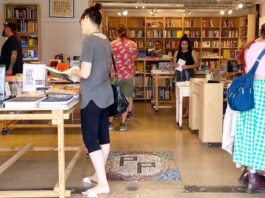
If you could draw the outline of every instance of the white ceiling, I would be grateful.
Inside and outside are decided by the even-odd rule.
[[[150,3],[155,4],[172,4],[170,5],[179,4],[184,4],[184,8],[187,9],[229,9],[231,8],[235,10],[239,3],[243,3],[244,4],[244,8],[247,8],[255,6],[255,4],[265,3],[265,0],[143,0],[143,3],[148,4]],[[134,5],[136,5],[136,4],[138,0],[93,0],[94,2],[107,3],[130,3]],[[172,8],[176,9],[176,7],[171,7],[168,8]],[[153,7],[159,9],[159,7]],[[103,7],[104,9],[104,4]]]

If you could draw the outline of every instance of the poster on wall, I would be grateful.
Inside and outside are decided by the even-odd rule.
[[[74,0],[49,0],[49,17],[56,18],[74,18]]]

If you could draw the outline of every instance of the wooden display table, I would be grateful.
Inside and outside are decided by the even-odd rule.
[[[222,135],[223,113],[223,91],[224,83],[207,83],[205,79],[197,78],[193,78],[190,82],[190,93],[189,106],[190,104],[189,113],[189,126],[191,130],[199,130],[199,138],[202,143],[222,143]]]
[[[152,69],[151,74],[153,78],[153,98],[154,98],[152,102],[154,105],[155,112],[156,110],[157,112],[159,108],[172,108],[173,106],[169,105],[171,106],[160,105],[159,102],[160,102],[159,99],[159,80],[164,79],[170,79],[170,84],[169,88],[172,84],[172,79],[174,78],[175,72],[176,71],[170,72],[172,71],[153,70]]]
[[[189,97],[190,93],[190,82],[188,81],[184,82],[177,82],[175,86],[176,100],[176,120],[181,130],[182,128],[182,120],[183,102],[183,97]]]
[[[76,100],[69,104],[67,108],[22,108],[10,109],[4,108],[0,109],[0,119],[5,121],[10,120],[50,120],[57,126],[58,130],[58,148],[50,147],[33,147],[31,143],[22,148],[20,147],[4,147],[0,148],[0,152],[12,152],[17,151],[17,153],[4,163],[0,167],[0,174],[2,173],[21,157],[28,151],[58,151],[58,183],[55,185],[54,190],[45,190],[41,191],[37,190],[31,191],[0,191],[0,197],[58,197],[62,198],[66,197],[70,197],[71,193],[70,190],[65,190],[65,184],[83,150],[83,146],[79,147],[65,147],[64,140],[64,120],[69,119],[74,110],[79,107],[78,102],[80,101]],[[65,170],[65,151],[76,151],[74,156]],[[16,111],[19,111],[20,113],[16,115]]]

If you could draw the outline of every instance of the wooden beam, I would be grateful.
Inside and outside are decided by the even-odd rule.
[[[5,114],[0,114],[0,120],[47,120],[56,119],[56,115],[48,114],[9,114],[3,115]]]
[[[57,125],[45,124],[12,124],[7,126],[9,127],[7,128],[57,128]],[[65,128],[80,128],[81,126],[81,124],[65,124]]]
[[[66,169],[65,174],[65,182],[67,182],[67,180],[70,175],[72,171],[75,166],[75,165],[80,157],[82,152],[84,148],[84,144],[83,146],[79,147],[79,149],[75,154],[71,161],[69,163]],[[59,189],[59,183],[58,181],[54,188],[55,191],[58,191]]]
[[[31,149],[32,145],[33,144],[29,144],[24,147],[17,153],[8,160],[3,164],[0,167],[0,174],[1,174],[7,169],[15,162],[24,154],[29,150]]]
[[[0,197],[6,198],[13,197],[28,197],[26,198],[32,197],[36,198],[37,197],[58,197],[59,193],[51,190],[38,190],[40,191],[34,190],[35,191],[31,190],[33,191],[0,191]],[[64,194],[65,197],[69,197],[71,196],[71,192],[70,190],[66,190]]]

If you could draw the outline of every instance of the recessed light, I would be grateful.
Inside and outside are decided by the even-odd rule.
[[[244,5],[241,3],[238,5],[238,8],[241,8],[239,9],[243,8]]]
[[[117,13],[118,16],[121,16],[122,14],[119,10]]]
[[[222,9],[220,12],[221,15],[224,15],[225,13]]]
[[[230,11],[229,9],[228,14],[231,15],[233,11],[231,9]]]
[[[129,15],[128,14],[128,11],[124,10],[122,14],[125,16]]]

